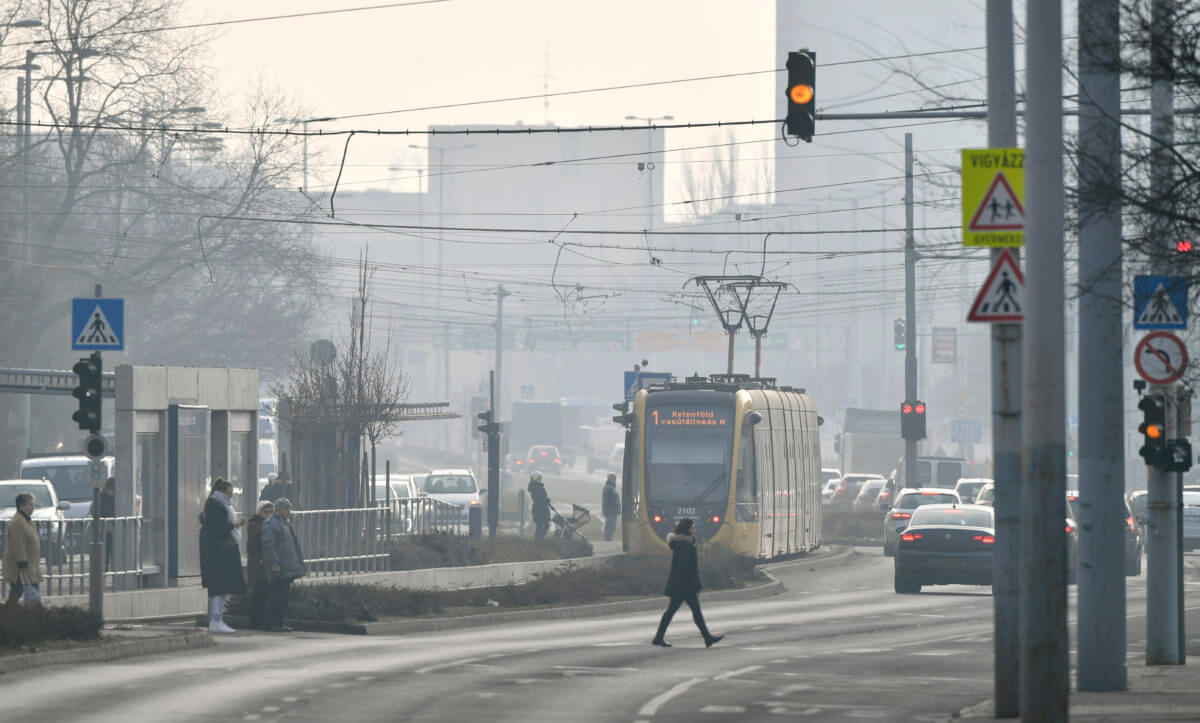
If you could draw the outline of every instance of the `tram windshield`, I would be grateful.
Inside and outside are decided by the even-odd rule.
[[[693,504],[720,500],[728,496],[730,462],[732,455],[733,427],[731,405],[673,404],[647,409],[646,424],[647,461],[646,493],[649,500]]]

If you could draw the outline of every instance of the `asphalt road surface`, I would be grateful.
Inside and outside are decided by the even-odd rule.
[[[764,600],[710,605],[706,610],[711,629],[728,637],[715,648],[706,650],[686,611],[680,611],[667,636],[676,646],[666,650],[649,646],[658,613],[504,626],[395,637],[244,633],[219,639],[216,648],[113,663],[61,667],[6,675],[0,681],[0,697],[8,720],[165,721],[555,721],[767,721],[782,716],[811,719],[945,720],[956,710],[991,696],[991,597],[983,587],[935,587],[918,595],[895,595],[891,588],[891,560],[869,549],[846,566],[810,571],[802,561],[773,566],[789,592]],[[1144,577],[1129,579],[1129,665],[1141,665],[1144,634]],[[1200,625],[1200,577],[1190,568],[1189,631]]]

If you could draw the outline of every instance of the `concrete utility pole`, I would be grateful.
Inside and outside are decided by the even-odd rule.
[[[1126,596],[1123,537],[1111,533],[1125,524],[1124,435],[1124,395],[1123,372],[1121,205],[1111,186],[1121,175],[1120,107],[1119,0],[1091,0],[1078,6],[1079,121],[1078,182],[1079,246],[1079,327],[1078,382],[1080,521],[1078,561],[1077,688],[1082,691],[1113,691],[1126,689]]]
[[[1027,262],[1023,349],[1024,388],[1022,437],[1023,463],[1020,605],[1021,644],[1020,713],[1023,719],[1033,721],[1067,721],[1070,677],[1068,656],[1065,517],[1065,460],[1064,271],[1063,216],[1062,31],[1061,0],[1041,0],[1026,4],[1026,68],[1039,70],[1027,73],[1027,134],[1025,194]]]
[[[1018,323],[991,324],[992,444],[996,546],[993,555],[994,637],[994,713],[997,718],[1013,718],[1019,715],[1020,628],[1018,607],[1020,563],[1021,477],[1021,446],[1022,325]],[[1015,106],[1015,81],[1012,0],[988,0],[986,11],[988,98],[988,145],[994,148],[1018,146]],[[1002,251],[992,250],[992,262],[996,263]],[[1019,249],[1010,249],[1019,262]]]
[[[494,378],[495,390],[493,394],[492,407],[495,412],[495,420],[500,421],[500,406],[502,399],[503,341],[503,310],[504,298],[512,293],[505,291],[503,284],[498,284],[497,289],[497,306],[495,326],[495,365]]]
[[[905,133],[905,314],[905,401],[913,401],[917,399],[917,372],[916,339],[915,268],[916,257],[914,233],[913,162],[912,133]],[[917,487],[917,439],[905,439],[904,487]]]

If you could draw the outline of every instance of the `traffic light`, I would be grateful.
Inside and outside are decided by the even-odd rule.
[[[901,406],[901,426],[902,438],[906,440],[920,440],[926,438],[926,404],[922,401],[905,401]]]
[[[905,321],[901,319],[896,319],[894,322],[894,349],[902,351],[906,349],[906,328]]]
[[[101,426],[101,406],[102,362],[99,352],[94,352],[90,357],[84,358],[74,365],[73,372],[78,376],[79,382],[71,394],[79,400],[79,409],[71,416],[81,429],[95,434],[99,433]]]
[[[788,80],[785,92],[787,97],[786,132],[807,142],[811,142],[815,127],[815,52],[806,50],[795,52],[789,52],[786,64]]]
[[[1193,249],[1193,244],[1191,240],[1184,239],[1176,240],[1176,251],[1179,253],[1190,253]]]
[[[1190,443],[1187,439],[1173,439],[1168,443],[1167,456],[1165,471],[1172,472],[1186,472],[1190,470],[1192,465],[1192,449]]]
[[[1138,430],[1144,436],[1144,443],[1138,452],[1145,460],[1147,465],[1158,466],[1163,465],[1168,462],[1165,422],[1165,399],[1160,395],[1146,395],[1139,402],[1138,407],[1143,413],[1143,422],[1139,425]]]
[[[500,425],[493,422],[493,413],[490,409],[486,411],[478,413],[477,416],[483,423],[477,426],[476,430],[487,435],[498,434]]]

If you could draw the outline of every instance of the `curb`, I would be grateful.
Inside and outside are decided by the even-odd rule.
[[[821,555],[811,558],[807,556],[785,561],[763,564],[764,569],[773,569],[781,567],[806,566],[810,571],[840,565],[857,556],[858,554],[853,545],[838,545],[833,547],[833,551],[826,555]]]
[[[158,637],[150,638],[104,641],[99,644],[77,648],[20,654],[0,657],[0,674],[16,672],[49,666],[101,662],[208,647],[215,645],[211,635],[206,629],[179,633],[174,632]]]
[[[514,623],[573,619],[658,611],[664,606],[661,595],[633,600],[482,614],[444,618],[428,618],[359,623],[333,623],[293,621],[290,626],[298,631],[361,635],[398,635]],[[744,589],[701,592],[700,598],[703,603],[733,602],[765,598],[781,594],[787,588],[767,570],[763,570],[770,582]],[[811,570],[841,564],[853,558],[857,554],[849,547],[811,561],[805,558],[779,563],[773,563],[768,566],[809,564]],[[198,620],[198,624],[208,624],[205,618]],[[231,617],[230,622],[235,623],[240,621]]]

